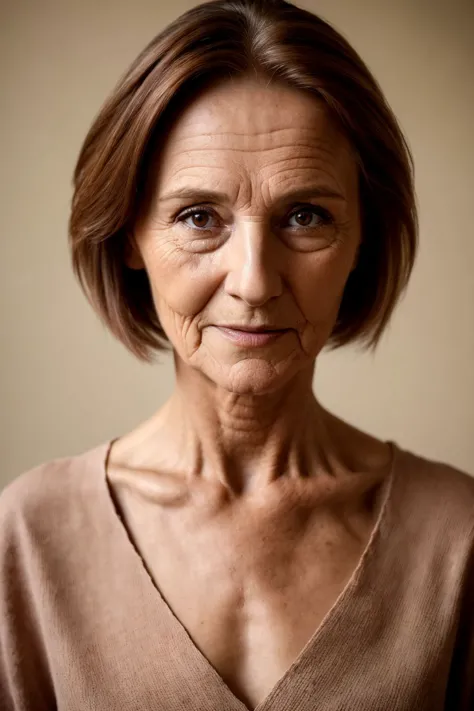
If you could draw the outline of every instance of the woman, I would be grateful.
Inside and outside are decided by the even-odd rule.
[[[474,709],[474,480],[444,464],[428,461],[364,433],[324,410],[311,390],[315,361],[322,348],[360,340],[373,347],[381,336],[414,264],[417,228],[410,155],[396,121],[368,69],[343,38],[319,18],[282,1],[220,0],[191,9],[152,41],[123,78],[90,129],[77,163],[70,230],[73,265],[90,299],[114,334],[138,357],[146,359],[168,342],[177,366],[173,397],[149,420],[130,433],[78,456],[45,463],[12,483],[1,496],[0,677],[2,710],[244,710],[396,710]]]

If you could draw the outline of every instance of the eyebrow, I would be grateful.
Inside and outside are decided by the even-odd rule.
[[[198,202],[220,203],[229,202],[229,197],[225,192],[184,188],[164,195],[159,198],[158,202],[166,202],[178,199],[189,199]],[[277,201],[279,203],[290,200],[303,200],[312,197],[321,197],[346,201],[344,195],[328,186],[322,185],[317,185],[291,191],[278,197]]]

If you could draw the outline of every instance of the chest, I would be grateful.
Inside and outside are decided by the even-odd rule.
[[[124,498],[121,504],[122,514],[136,549],[159,595],[188,634],[192,641],[235,695],[250,708],[256,708],[284,675],[319,628],[348,583],[360,559],[370,534],[370,527],[361,526],[350,531],[332,516],[321,516],[317,523],[305,521],[304,513],[266,517],[243,511],[202,523],[191,516],[156,515],[150,508],[137,506]]]

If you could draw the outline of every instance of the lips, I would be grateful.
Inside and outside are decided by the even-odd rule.
[[[241,325],[227,325],[216,327],[222,336],[228,340],[241,346],[254,348],[255,347],[261,347],[267,345],[280,338],[290,330],[288,329],[280,329],[260,326],[256,327],[252,327]]]
[[[288,329],[272,326],[251,326],[241,325],[226,324],[218,327],[221,328],[225,328],[233,330],[239,330],[244,332],[253,333],[257,333],[278,332],[283,331]]]

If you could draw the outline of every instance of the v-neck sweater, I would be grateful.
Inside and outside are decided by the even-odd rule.
[[[246,711],[246,707],[233,693],[193,641],[153,583],[116,510],[105,474],[110,441],[77,456],[53,460],[22,474],[0,494],[0,710],[5,711]],[[255,711],[474,711],[474,479],[448,465],[424,459],[393,445],[394,458],[376,525],[353,575],[317,630],[308,630],[308,643]]]

